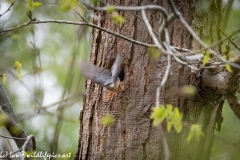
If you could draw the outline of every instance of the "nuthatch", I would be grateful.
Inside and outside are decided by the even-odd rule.
[[[95,83],[101,85],[99,86],[106,87],[108,90],[113,91],[114,91],[118,89],[120,84],[120,79],[118,78],[121,71],[123,60],[122,56],[119,54],[117,54],[117,56],[112,66],[111,71],[107,70],[108,69],[101,68],[92,64],[86,62],[80,61],[79,66],[82,73],[86,78],[91,80]]]

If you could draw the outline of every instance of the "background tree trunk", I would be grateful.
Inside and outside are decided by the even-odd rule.
[[[111,94],[100,86],[96,85],[88,80],[86,84],[86,92],[84,100],[84,107],[80,115],[81,128],[80,126],[78,152],[75,159],[164,159],[164,149],[162,143],[162,138],[158,127],[153,127],[149,118],[150,113],[152,112],[151,108],[155,106],[156,90],[162,79],[166,69],[167,59],[164,55],[158,60],[152,59],[147,48],[142,46],[136,45],[99,30],[93,28],[93,41],[91,53],[91,62],[99,66],[110,69],[117,53],[121,54],[124,58],[124,66],[125,78],[122,83],[123,89],[116,94]],[[164,131],[170,151],[170,159],[186,160],[187,159],[203,159],[205,160],[209,158],[214,138],[214,134],[215,120],[222,106],[224,98],[219,94],[214,94],[213,90],[209,89],[203,87],[201,81],[201,72],[197,72],[172,60],[172,65],[170,75],[165,86],[161,91],[161,97],[160,102],[166,104],[171,104],[175,107],[179,107],[180,111],[184,114],[183,118],[184,126],[183,131],[178,134],[173,130],[169,133]],[[199,8],[200,2],[183,0],[174,3],[187,21],[203,39],[211,41],[216,41],[217,33],[215,33],[218,20],[220,2],[211,2],[209,11],[202,12]],[[116,26],[109,15],[104,12],[95,12],[95,15],[99,16],[101,20],[95,20],[94,23],[107,29],[124,35],[142,42],[152,43],[151,38],[143,21],[131,12],[119,12],[125,19],[125,23],[120,27]],[[198,47],[191,36],[184,27],[178,20],[174,20],[169,27],[169,31],[171,39],[171,45],[191,49],[195,49]],[[170,12],[170,7],[168,1],[131,0],[120,1],[107,1],[108,5],[135,6],[153,4],[162,6]],[[193,140],[188,144],[186,138],[189,131],[189,125],[199,123],[202,127],[204,135],[199,142]],[[195,85],[198,89],[198,94],[193,98],[187,98],[178,94],[180,88],[185,85]],[[156,11],[147,11],[147,16],[155,31],[158,31],[162,18],[161,13]],[[101,124],[100,120],[106,113],[114,114],[115,120],[114,126],[106,127]],[[162,128],[166,128],[164,123]]]

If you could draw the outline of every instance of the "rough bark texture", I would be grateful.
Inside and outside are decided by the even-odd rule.
[[[81,112],[80,117],[79,148],[75,159],[124,159],[129,160],[134,159],[144,159],[148,160],[153,159],[164,159],[164,152],[159,132],[159,128],[152,126],[149,116],[151,112],[151,108],[155,106],[155,96],[157,85],[159,85],[166,69],[167,59],[164,55],[158,60],[151,59],[148,48],[136,45],[96,29],[93,29],[93,41],[91,53],[91,62],[99,66],[110,69],[110,68],[118,52],[124,57],[124,67],[125,77],[122,83],[122,88],[117,94],[113,94],[87,80],[86,89],[86,93],[84,101],[84,108]],[[214,137],[214,131],[215,121],[217,114],[223,103],[223,96],[220,94],[213,94],[215,90],[205,89],[201,82],[201,72],[196,72],[172,60],[171,73],[165,86],[161,91],[161,103],[171,104],[175,107],[179,107],[180,111],[184,114],[184,120],[185,125],[183,131],[178,135],[172,129],[171,133],[165,133],[170,150],[170,159],[186,160],[187,159],[200,159],[205,160],[209,158]],[[183,0],[175,2],[178,8],[190,25],[194,27],[202,38],[211,37],[211,41],[217,40],[214,32],[217,22],[217,18],[210,21],[210,18],[218,16],[216,4],[212,3],[211,14],[199,12],[199,2]],[[152,43],[150,36],[143,21],[130,12],[118,12],[125,17],[125,23],[120,27],[116,26],[111,19],[109,14],[102,12],[94,12],[101,20],[95,20],[94,23],[105,28],[122,34],[126,36],[143,42]],[[192,49],[198,47],[188,32],[178,20],[174,20],[169,29],[172,45]],[[130,0],[118,1],[107,1],[108,5],[135,6],[153,4],[160,5],[170,11],[168,1]],[[189,131],[189,125],[199,123],[202,127],[205,136],[199,142],[193,141],[187,143],[186,138]],[[177,94],[179,88],[191,84],[197,86],[199,93],[193,98],[187,98]],[[162,16],[160,12],[152,11],[147,11],[147,16],[155,31],[157,31],[161,23]],[[100,119],[107,113],[113,114],[116,120],[113,126],[106,127],[101,124]],[[211,98],[207,97],[211,94]]]

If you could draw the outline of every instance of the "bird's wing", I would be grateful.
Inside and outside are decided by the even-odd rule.
[[[123,63],[123,59],[121,55],[119,54],[117,54],[117,56],[115,60],[111,70],[112,74],[112,78],[114,82],[116,81],[121,71],[122,63]]]
[[[86,78],[91,80],[95,83],[100,84],[98,85],[105,86],[111,84],[109,83],[113,83],[112,80],[112,73],[108,70],[99,67],[94,65],[87,62],[80,61],[79,64],[80,69],[82,73]]]

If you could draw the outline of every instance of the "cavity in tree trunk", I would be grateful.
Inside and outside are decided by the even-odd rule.
[[[90,58],[92,63],[98,66],[110,69],[111,66],[117,54],[121,54],[124,59],[124,63],[123,68],[125,75],[124,79],[121,83],[121,90],[113,94],[88,80],[86,84],[86,91],[84,101],[84,107],[80,115],[80,125],[78,153],[76,155],[75,159],[124,159],[128,160],[135,159],[164,159],[164,148],[162,144],[162,138],[158,127],[153,127],[149,117],[155,104],[156,98],[156,89],[160,84],[166,70],[167,60],[166,54],[157,59],[151,58],[148,47],[137,45],[97,29],[93,29],[92,35],[93,41]],[[166,124],[163,122],[163,129],[166,137],[170,152],[170,159],[186,160],[189,159],[209,159],[210,154],[214,138],[214,130],[216,117],[221,110],[224,99],[222,95],[217,93],[209,88],[204,88],[202,82],[201,71],[195,71],[184,65],[182,65],[172,59],[172,67],[166,84],[161,90],[160,104],[171,104],[175,107],[178,107],[183,114],[183,119],[184,127],[181,133],[177,134],[173,129],[169,134],[166,130]],[[210,3],[210,9],[204,12],[199,9],[201,2],[184,0],[175,2],[178,9],[186,20],[203,40],[207,40],[212,42],[217,41],[217,27],[219,14],[221,5],[220,1]],[[116,32],[128,37],[142,42],[153,43],[146,26],[142,19],[137,16],[142,14],[139,12],[123,12],[119,12],[125,19],[125,23],[120,26],[115,25],[110,15],[105,12],[95,12],[96,18],[94,23],[109,30]],[[198,49],[199,46],[179,20],[175,18],[168,28],[171,39],[171,45],[185,48],[193,50]],[[107,1],[106,3],[110,5],[128,6],[155,5],[163,6],[167,11],[171,12],[170,6],[167,0],[160,1],[132,0],[127,0],[119,1]],[[198,142],[193,140],[188,144],[186,139],[190,125],[196,123],[200,124],[204,133],[204,137]],[[146,10],[147,17],[154,30],[157,34],[163,18],[161,12],[150,10]],[[197,95],[191,99],[179,94],[180,88],[186,85],[192,85],[197,87],[198,91]],[[115,122],[112,126],[108,127],[101,124],[100,119],[108,113],[114,114]]]

